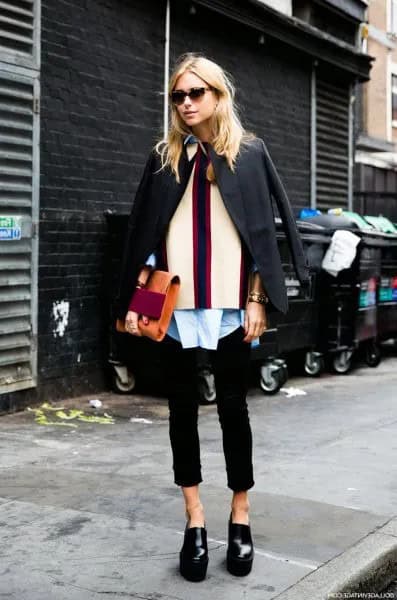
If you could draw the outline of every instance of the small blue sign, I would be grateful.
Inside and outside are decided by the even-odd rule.
[[[0,241],[15,240],[20,240],[21,238],[21,228],[19,227],[0,227]]]

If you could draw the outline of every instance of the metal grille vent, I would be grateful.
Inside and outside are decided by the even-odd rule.
[[[317,83],[317,115],[316,130],[317,144],[316,163],[317,167],[316,190],[316,204],[319,209],[325,209],[335,207],[347,207],[349,188],[349,90],[347,84],[344,88],[318,78]]]
[[[34,0],[0,0],[0,51],[16,52],[20,54],[31,56],[33,55],[34,31]]]
[[[32,182],[33,160],[33,106],[34,92],[33,81],[0,71],[0,387],[4,386],[16,389],[23,386],[17,383],[31,378],[32,372],[31,352],[32,340],[31,332],[32,230]]]

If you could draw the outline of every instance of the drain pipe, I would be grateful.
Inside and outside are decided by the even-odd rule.
[[[170,39],[170,0],[166,0],[166,8],[165,31],[164,58],[164,93],[163,116],[163,125],[164,139],[168,134],[168,127],[169,119],[168,115],[169,111],[169,100],[168,96],[169,76],[169,61]]]

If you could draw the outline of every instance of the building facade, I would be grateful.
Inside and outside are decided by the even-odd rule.
[[[371,80],[363,85],[357,118],[359,129],[356,147],[355,206],[358,211],[367,214],[382,214],[397,222],[397,4],[396,0],[370,0],[368,8],[368,26],[362,41],[363,49],[375,58],[371,74]]]
[[[108,346],[108,300],[105,273],[108,240],[104,212],[129,213],[147,154],[167,126],[167,99],[165,91],[169,69],[178,55],[187,51],[202,52],[222,64],[233,75],[238,92],[237,98],[246,127],[265,139],[296,210],[305,206],[352,205],[353,109],[354,86],[369,78],[370,59],[357,45],[359,27],[365,13],[365,3],[360,0],[297,1],[233,0],[168,1],[118,0],[9,0],[0,6],[1,137],[0,142],[0,232],[0,409],[7,410],[41,399],[53,399],[105,389]]]

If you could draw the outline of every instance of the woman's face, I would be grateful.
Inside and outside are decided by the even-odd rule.
[[[194,127],[202,124],[210,119],[214,111],[218,101],[215,93],[211,90],[206,82],[196,75],[190,72],[186,72],[178,78],[174,87],[174,91],[178,90],[188,92],[193,88],[206,88],[205,94],[196,99],[192,99],[187,95],[182,104],[176,106],[178,113],[187,126]]]

